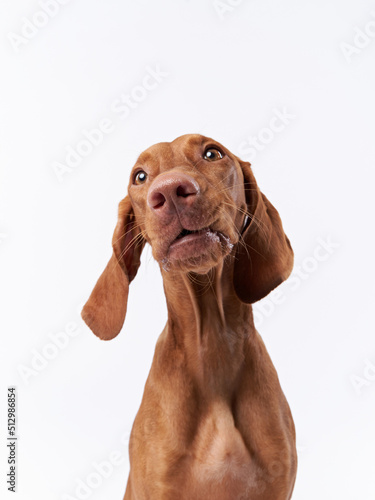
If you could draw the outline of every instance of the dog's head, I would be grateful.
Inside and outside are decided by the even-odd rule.
[[[140,264],[140,256],[146,242],[151,245],[153,256],[166,272],[175,272],[205,274],[227,257],[233,261],[233,285],[238,296],[243,302],[252,303],[262,298],[289,276],[293,263],[293,253],[288,239],[284,233],[279,214],[258,188],[249,163],[243,162],[216,141],[200,135],[185,135],[169,143],[162,143],[154,145],[140,155],[131,173],[127,196],[120,202],[118,220],[112,240],[113,254],[106,268],[100,277],[82,313],[83,318],[96,335],[103,339],[110,339],[117,335],[121,329],[125,318],[129,283],[134,279]]]

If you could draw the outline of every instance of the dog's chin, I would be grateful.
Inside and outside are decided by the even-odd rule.
[[[232,251],[233,245],[227,236],[220,232],[206,228],[201,230],[190,232],[187,234],[182,234],[171,243],[168,248],[165,255],[159,260],[162,266],[165,271],[171,271],[192,272],[200,274],[206,274],[222,260]]]

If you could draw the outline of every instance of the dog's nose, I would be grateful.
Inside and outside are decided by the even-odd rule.
[[[199,185],[193,178],[186,174],[179,172],[173,173],[161,174],[154,182],[148,194],[147,200],[148,204],[154,211],[158,211],[161,215],[162,212],[169,212],[174,209],[177,211],[190,206],[194,203],[196,196],[199,192]]]

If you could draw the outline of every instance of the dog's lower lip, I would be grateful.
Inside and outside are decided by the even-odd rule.
[[[193,231],[185,229],[181,231],[176,239],[170,244],[165,257],[169,262],[176,261],[183,261],[189,259],[199,259],[204,257],[211,258],[215,255],[219,255],[223,252],[228,253],[232,250],[233,246],[229,238],[223,233],[208,227]]]
[[[210,234],[216,234],[212,230],[208,228],[204,228],[204,229],[192,231],[184,229],[171,244],[170,247],[178,245],[181,243],[185,243],[187,242],[203,236],[207,236]]]
[[[210,248],[212,244],[218,244],[220,240],[218,233],[207,227],[200,230],[192,231],[183,231],[179,235],[170,245],[168,251],[168,258],[177,259],[177,260],[192,257],[196,257],[206,252],[208,248]]]
[[[198,231],[183,229],[179,235],[177,236],[176,240],[180,239],[190,234],[197,233]]]

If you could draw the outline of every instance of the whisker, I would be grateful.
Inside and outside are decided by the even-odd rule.
[[[268,240],[269,236],[267,230],[266,232],[267,227],[265,223],[260,219],[253,214],[245,210],[240,207],[237,207],[233,204],[223,201],[222,203],[236,209],[237,210],[250,218],[258,226],[259,230],[263,231],[264,237]]]
[[[139,228],[142,225],[143,221],[142,222],[134,223],[136,224],[132,225],[130,229],[129,229],[125,232],[116,240],[112,243],[116,243],[118,242],[127,235],[127,234],[135,229]],[[145,217],[142,218],[145,220]]]
[[[245,186],[249,183],[246,183],[240,182],[240,183],[227,186],[218,191],[218,193],[226,192],[227,191],[235,187],[244,186],[247,192],[248,191],[253,191],[258,192],[258,189],[256,188],[250,188]]]
[[[125,248],[121,253],[118,258],[118,260],[122,260],[121,259],[131,247],[133,245],[139,240],[141,240],[144,236],[144,232],[142,231],[139,233],[131,239],[131,241],[127,244]]]

